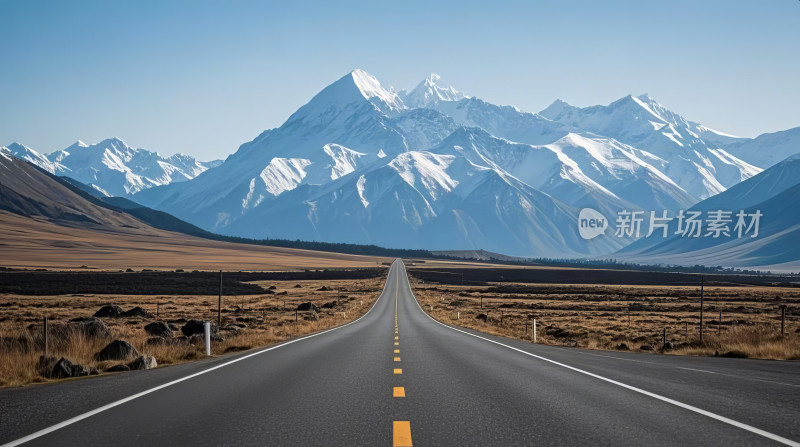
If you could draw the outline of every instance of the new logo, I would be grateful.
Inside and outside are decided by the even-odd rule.
[[[587,241],[603,234],[609,225],[605,216],[596,210],[589,208],[582,208],[579,214],[578,224],[580,236]]]

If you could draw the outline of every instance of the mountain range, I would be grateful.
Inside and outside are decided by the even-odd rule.
[[[484,250],[522,257],[590,257],[611,255],[634,242],[635,236],[615,237],[612,229],[588,241],[578,235],[578,215],[581,208],[593,208],[612,220],[621,211],[666,211],[672,214],[724,195],[743,194],[735,185],[748,184],[785,157],[800,151],[800,133],[795,129],[748,139],[716,131],[671,111],[647,95],[627,96],[608,105],[579,108],[558,100],[537,114],[467,96],[432,74],[410,91],[395,91],[362,70],[354,70],[322,90],[278,127],[266,130],[229,156],[223,163],[204,164],[188,156],[162,157],[112,139],[88,147],[79,143],[45,157],[17,143],[2,149],[56,174],[71,176],[109,195],[124,196],[219,234],[256,238],[286,238],[440,250]],[[634,253],[636,244],[622,253]]]
[[[188,155],[180,154],[164,157],[155,152],[130,147],[121,139],[113,137],[92,145],[78,141],[64,149],[45,155],[19,143],[13,143],[0,149],[2,151],[35,164],[50,173],[69,177],[91,186],[104,196],[129,196],[150,187],[189,180],[208,169],[221,164],[221,160],[209,162],[201,162]]]

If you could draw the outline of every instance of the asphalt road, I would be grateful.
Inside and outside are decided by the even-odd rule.
[[[428,318],[414,299],[402,263],[394,262],[383,293],[369,313],[349,325],[257,351],[165,368],[0,391],[0,443],[39,445],[274,445],[286,446],[486,445],[800,445],[800,363],[714,358],[696,358],[608,352],[541,346],[446,326]]]

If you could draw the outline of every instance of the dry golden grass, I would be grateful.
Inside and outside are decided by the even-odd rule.
[[[656,352],[662,348],[665,329],[666,339],[676,348],[665,352],[686,355],[720,355],[767,359],[800,360],[800,313],[791,309],[800,309],[800,290],[791,288],[759,287],[709,287],[705,288],[704,343],[699,342],[698,287],[536,284],[495,284],[487,286],[466,286],[423,284],[412,278],[414,292],[423,308],[439,321],[498,335],[530,341],[531,337],[530,319],[537,319],[537,343],[614,350],[624,344],[630,350]],[[780,303],[789,304],[784,338],[780,336]],[[487,314],[487,322],[476,319],[478,314]],[[717,323],[722,310],[722,325]]]
[[[364,314],[376,300],[385,279],[381,277],[367,280],[295,281],[274,281],[259,283],[264,288],[275,287],[272,294],[223,297],[222,327],[239,323],[247,327],[240,333],[226,335],[224,341],[212,343],[212,354],[219,355],[264,346],[340,325],[353,320]],[[117,304],[125,310],[139,305],[154,314],[158,311],[158,321],[175,321],[179,319],[201,319],[217,322],[217,296],[118,296],[96,295],[43,296],[0,295],[0,386],[14,386],[49,380],[38,375],[34,367],[42,353],[41,323],[44,317],[48,317],[52,327],[76,317],[88,317],[105,304]],[[127,340],[143,355],[153,355],[160,366],[184,362],[204,357],[203,345],[180,344],[148,345],[144,325],[157,319],[127,318],[107,318],[103,321],[109,326],[113,335],[112,339],[100,340],[75,334],[62,338],[51,336],[49,353],[58,357],[64,356],[75,363],[101,370],[120,362],[97,362],[93,356],[113,339]],[[299,303],[309,301],[320,307],[337,299],[337,288],[342,288],[340,304],[331,309],[320,309],[317,320],[304,320],[312,313],[294,312]],[[324,286],[331,290],[319,291]]]
[[[131,268],[206,270],[283,270],[313,268],[330,268],[373,267],[393,260],[386,258],[352,255],[214,241],[156,229],[142,224],[137,228],[119,226],[59,225],[42,218],[28,218],[0,210],[0,263],[5,267],[68,270],[86,266],[97,269],[112,270]]]

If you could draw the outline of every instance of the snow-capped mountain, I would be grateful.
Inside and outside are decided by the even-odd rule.
[[[428,108],[432,105],[443,101],[447,102],[458,101],[465,98],[465,95],[451,86],[440,82],[440,75],[432,73],[416,87],[409,92],[402,91],[398,93],[407,107],[414,108]]]
[[[800,153],[800,127],[796,127],[788,130],[772,133],[763,134],[753,139],[746,139],[733,142],[724,146],[725,151],[751,164],[764,169],[768,168],[793,155]]]
[[[44,155],[19,143],[13,143],[4,147],[0,147],[0,151],[29,162],[52,174],[71,177],[94,188],[100,194],[106,196],[128,196],[150,187],[188,180],[211,168],[222,164],[222,159],[209,162],[201,162],[188,155],[180,154],[164,157],[155,152],[128,147],[120,138],[110,138],[93,145],[87,145],[81,141],[77,141],[65,149]]]
[[[151,188],[136,193],[136,201],[168,212],[211,231],[254,238],[295,238],[427,249],[485,249],[513,255],[556,257],[611,254],[632,240],[604,235],[587,242],[578,236],[577,219],[580,208],[589,207],[611,216],[622,210],[682,210],[761,171],[719,147],[740,140],[687,120],[645,96],[624,98],[608,106],[580,109],[558,101],[539,115],[508,106],[498,106],[462,93],[432,74],[409,92],[385,89],[375,77],[356,69],[322,90],[278,128],[268,130],[242,146],[221,165],[189,181]]]
[[[88,145],[79,141],[62,150],[50,154],[48,158],[55,166],[54,174],[68,176],[93,187],[103,194],[110,196],[127,196],[151,187],[189,180],[207,170],[209,166],[188,155],[176,154],[168,157],[164,157],[155,152],[130,147],[118,138],[110,138],[93,145]]]
[[[724,150],[722,146],[742,139],[703,126],[669,110],[647,95],[635,96],[629,95],[606,106],[601,105],[583,108],[576,107],[559,100],[539,113],[546,118],[600,135],[610,137],[659,157],[663,162],[654,165],[695,198],[704,199],[714,195],[760,172],[760,168],[743,161]]]
[[[44,155],[24,145],[15,142],[8,145],[9,146],[0,147],[0,152],[8,154],[20,159],[22,159],[31,163],[52,174],[56,172],[56,164],[50,160]]]
[[[800,271],[800,211],[800,171],[800,155],[794,155],[757,175],[727,190],[692,207],[689,211],[700,212],[705,224],[702,230],[703,237],[688,237],[678,231],[679,221],[671,220],[667,238],[657,234],[637,241],[622,249],[615,257],[642,262],[694,265],[698,264],[743,267],[753,267],[783,271]],[[709,214],[719,210],[732,213],[726,217],[727,235],[721,234],[717,237],[704,236],[710,229],[707,224]],[[744,211],[742,234],[737,229],[740,211]],[[753,225],[753,216],[759,214],[758,225]]]

